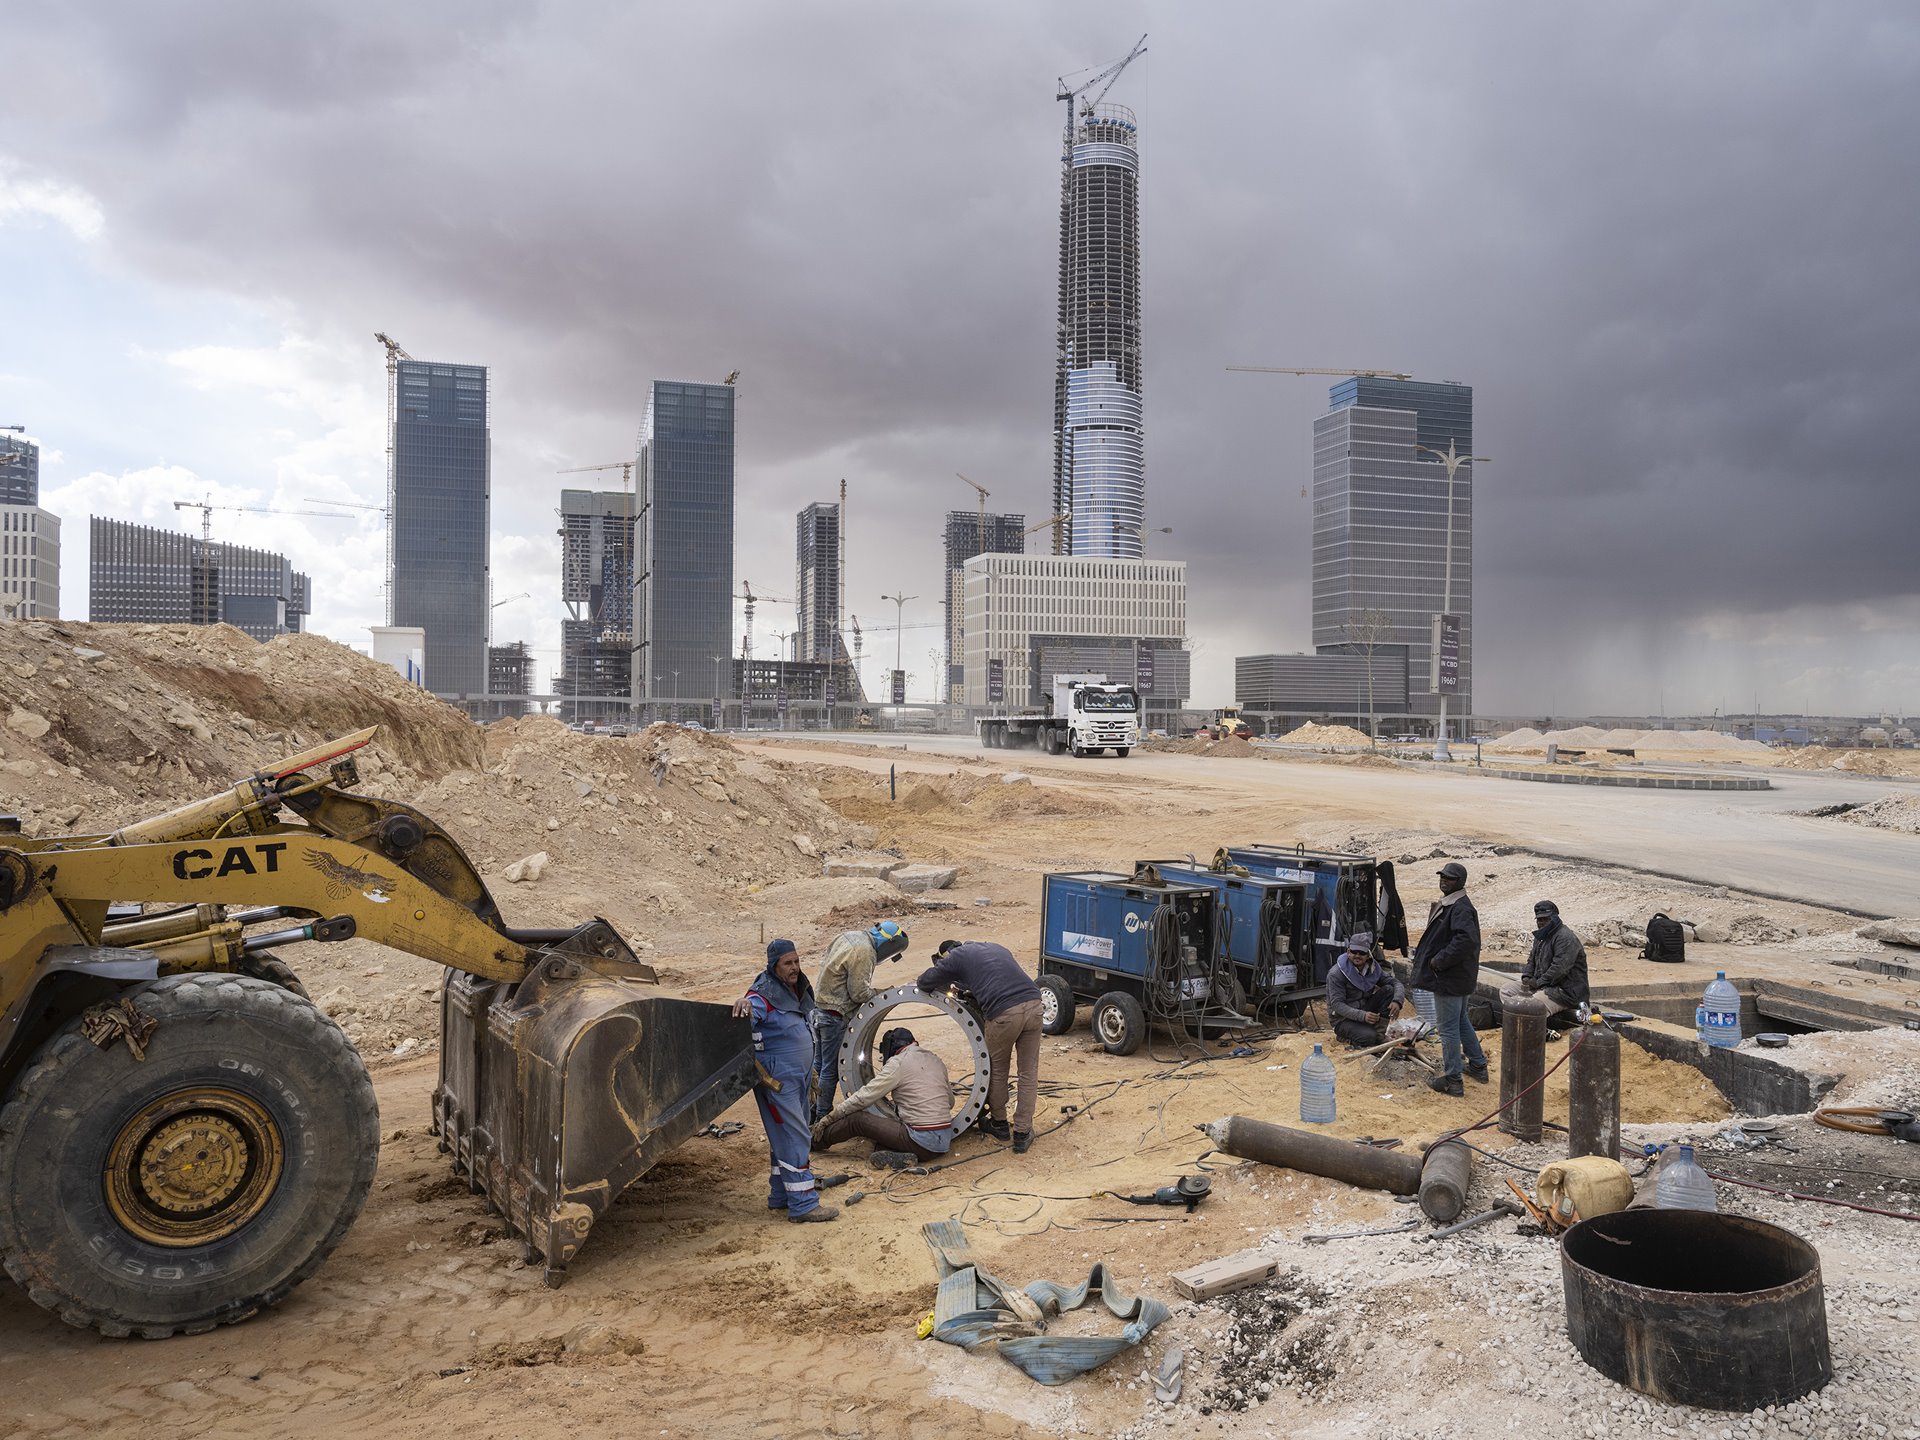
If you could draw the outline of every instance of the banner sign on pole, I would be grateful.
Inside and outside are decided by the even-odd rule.
[[[787,689],[783,684],[776,688],[776,711],[784,723],[788,709],[788,694]]]
[[[995,658],[988,661],[987,699],[990,705],[999,705],[1004,703],[1004,663],[1002,659]]]
[[[1143,640],[1136,642],[1135,664],[1136,670],[1135,688],[1143,696],[1150,694],[1154,687],[1155,667],[1155,651],[1149,643]]]
[[[723,724],[723,705],[721,699],[715,698],[711,705],[711,721],[710,728],[716,730],[721,729]]]
[[[892,704],[901,705],[905,703],[905,671],[897,669],[891,672],[891,686]]]
[[[1456,614],[1440,614],[1433,617],[1431,639],[1430,690],[1433,694],[1454,695],[1459,693],[1459,657],[1461,633],[1461,617]]]

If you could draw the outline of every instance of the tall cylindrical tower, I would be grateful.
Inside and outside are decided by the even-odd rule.
[[[1071,512],[1071,520],[1056,529],[1055,553],[1135,559],[1144,555],[1145,494],[1141,341],[1137,123],[1130,108],[1105,103],[1078,107],[1068,130],[1063,162],[1055,422],[1055,513]]]

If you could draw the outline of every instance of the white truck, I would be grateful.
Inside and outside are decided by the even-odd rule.
[[[1055,676],[1054,690],[1045,711],[981,718],[976,722],[982,745],[989,748],[1015,748],[1035,746],[1050,754],[1094,755],[1110,750],[1123,759],[1139,739],[1140,700],[1133,686],[1109,683],[1105,674]]]

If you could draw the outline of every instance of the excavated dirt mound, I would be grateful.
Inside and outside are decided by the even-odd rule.
[[[1149,748],[1155,753],[1179,753],[1224,758],[1262,758],[1262,753],[1246,739],[1238,736],[1231,736],[1216,740],[1193,738],[1150,742]]]
[[[1290,743],[1353,746],[1370,746],[1373,742],[1367,735],[1352,727],[1341,725],[1323,725],[1310,722],[1286,733],[1281,739]]]
[[[78,825],[98,829],[198,797],[293,752],[371,724],[381,732],[359,758],[363,777],[400,785],[480,761],[479,731],[464,714],[403,680],[394,670],[321,637],[296,633],[262,645],[233,627],[101,625],[35,621],[0,625],[0,802],[20,812],[28,834]]]
[[[897,800],[889,797],[886,777],[854,777],[843,773],[829,784],[824,796],[841,816],[884,830],[905,811],[915,819],[930,824],[973,822],[1044,816],[1106,816],[1117,812],[1113,804],[1055,786],[1036,786],[1028,776],[960,773],[934,778],[917,777],[899,782]]]
[[[1779,767],[1796,769],[1830,769],[1859,774],[1897,776],[1920,776],[1920,750],[1853,749],[1816,746],[1776,752]]]
[[[1920,796],[1906,795],[1890,795],[1875,800],[1833,817],[1846,823],[1909,833],[1920,833]]]

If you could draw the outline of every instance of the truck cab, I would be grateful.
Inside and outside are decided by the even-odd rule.
[[[1052,705],[1053,718],[1065,721],[1064,748],[1076,756],[1097,754],[1110,749],[1123,758],[1139,740],[1139,697],[1133,686],[1107,683],[1105,674],[1056,677]]]

